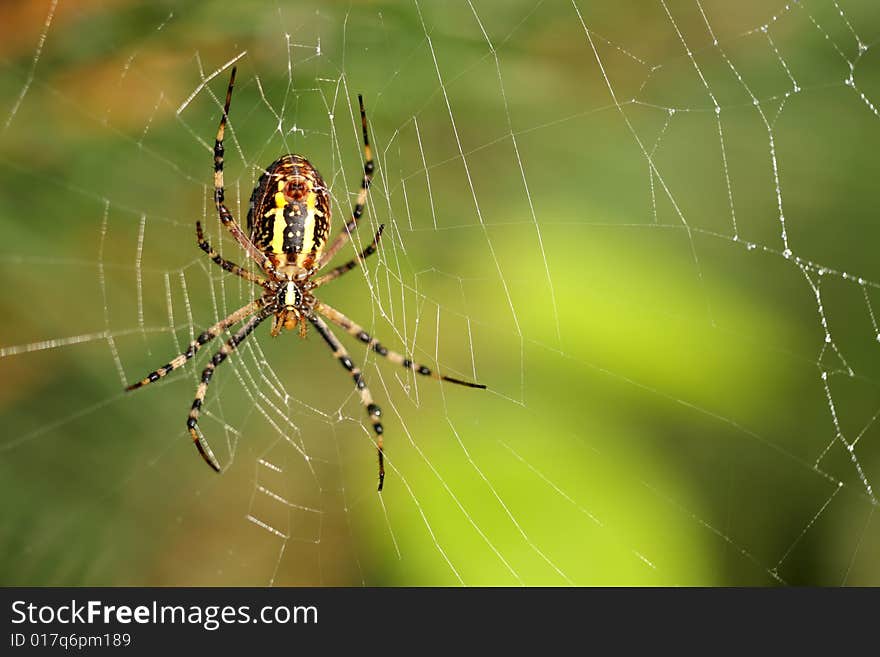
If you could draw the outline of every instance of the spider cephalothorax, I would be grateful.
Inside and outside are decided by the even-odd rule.
[[[291,330],[298,327],[302,338],[306,338],[306,322],[308,317],[312,315],[315,302],[315,298],[305,290],[301,281],[288,280],[277,284],[271,310],[275,317],[271,333],[273,337],[278,335],[283,329]]]
[[[313,278],[347,242],[363,213],[374,168],[362,97],[358,96],[365,152],[364,175],[351,218],[326,250],[331,218],[329,190],[317,170],[302,155],[286,154],[266,168],[252,194],[247,220],[248,235],[243,232],[224,203],[223,142],[236,71],[233,67],[214,147],[214,199],[219,218],[248,256],[262,269],[264,276],[251,272],[217,254],[205,239],[200,222],[196,222],[197,243],[218,266],[264,288],[263,294],[201,333],[184,352],[125,390],[134,390],[160,379],[187,362],[205,344],[239,322],[246,320],[212,358],[203,371],[187,421],[187,428],[204,460],[219,473],[220,465],[197,427],[200,412],[213,372],[261,322],[274,315],[271,336],[299,327],[300,337],[306,337],[309,322],[333,350],[334,355],[351,375],[368,414],[376,439],[379,461],[379,481],[378,490],[382,490],[384,478],[383,426],[380,422],[381,410],[374,402],[362,375],[322,317],[326,318],[365,344],[379,355],[418,374],[474,388],[485,386],[438,374],[402,355],[386,348],[356,323],[312,295],[311,291],[335,279],[361,264],[374,253],[384,227],[380,226],[371,243],[353,259],[317,278]]]

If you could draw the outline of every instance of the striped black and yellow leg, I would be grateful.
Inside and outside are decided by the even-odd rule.
[[[162,378],[172,371],[184,365],[202,346],[222,333],[231,326],[264,308],[267,302],[266,298],[261,297],[237,310],[227,317],[221,320],[203,332],[194,340],[190,343],[187,350],[177,356],[164,366],[150,373],[143,379],[126,387],[125,391],[131,391],[149,384]]]
[[[381,415],[381,410],[374,402],[370,392],[366,385],[361,372],[353,363],[346,349],[333,334],[325,322],[319,317],[313,315],[308,318],[333,351],[334,355],[351,374],[361,398],[362,403],[366,408],[376,439],[379,467],[379,474],[378,491],[382,491],[384,480],[384,456],[383,437],[384,429],[379,419]]]
[[[267,283],[266,279],[256,275],[234,263],[224,258],[214,251],[205,238],[200,222],[196,221],[196,228],[198,246],[207,254],[210,259],[223,269],[228,272],[232,273],[260,286],[266,287]]]
[[[373,177],[374,165],[371,146],[369,140],[366,116],[362,96],[358,96],[363,134],[365,158],[363,178],[356,202],[352,212],[352,216],[331,245],[324,253],[319,261],[318,268],[325,266],[345,244],[356,228],[365,208],[369,188]]]
[[[214,160],[214,200],[220,221],[229,231],[235,239],[255,262],[265,271],[270,274],[274,271],[274,267],[268,257],[257,248],[242,230],[225,204],[224,178],[223,174],[224,158],[224,137],[231,101],[237,67],[232,67],[223,112],[215,140],[213,162]]]
[[[466,381],[440,374],[421,364],[417,363],[397,352],[388,349],[377,340],[368,334],[363,328],[335,309],[319,301],[315,306],[315,310],[326,317],[332,322],[344,329],[348,333],[366,344],[378,354],[394,363],[421,375],[448,382],[473,388],[486,389],[485,385]]]
[[[384,223],[379,228],[372,241],[356,258],[351,260],[346,263],[335,268],[328,273],[319,277],[313,281],[313,288],[319,287],[337,278],[358,266],[364,264],[365,259],[376,252],[377,245],[384,229]]]
[[[203,371],[186,424],[196,446],[203,458],[215,471],[220,472],[220,466],[211,449],[200,433],[197,426],[201,407],[204,401],[208,386],[215,370],[239,345],[261,322],[271,315],[271,311],[263,309],[253,317],[238,330],[214,355]]]

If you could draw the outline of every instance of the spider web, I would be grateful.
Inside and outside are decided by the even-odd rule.
[[[878,584],[878,524],[880,333],[876,312],[880,275],[874,248],[880,130],[880,14],[870,1],[725,2],[718,0],[659,0],[619,3],[483,2],[266,6],[76,3],[54,0],[5,9],[0,136],[3,196],[2,378],[5,584],[404,584]],[[226,200],[240,222],[260,170],[284,151],[305,154],[332,188],[335,230],[355,200],[363,160],[356,95],[363,92],[378,166],[366,213],[339,263],[367,245],[380,224],[387,226],[376,256],[319,294],[391,347],[447,374],[487,383],[488,392],[435,383],[394,367],[338,331],[385,413],[386,491],[377,495],[373,439],[358,397],[320,338],[271,338],[264,325],[217,371],[199,424],[225,469],[218,478],[198,459],[183,425],[202,368],[220,343],[204,348],[187,367],[134,394],[122,387],[166,362],[203,329],[257,296],[252,285],[220,271],[195,247],[194,222],[200,218],[223,256],[246,264],[216,219],[211,201],[210,150],[231,65],[240,67],[226,142]]]

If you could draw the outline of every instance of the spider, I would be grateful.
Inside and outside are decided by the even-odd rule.
[[[265,276],[255,274],[220,256],[206,241],[200,221],[195,222],[198,247],[221,268],[263,288],[261,295],[204,331],[188,345],[188,349],[125,390],[131,391],[155,382],[186,363],[203,346],[237,323],[246,320],[214,355],[202,372],[186,425],[201,456],[217,472],[221,471],[220,465],[198,427],[199,414],[215,369],[266,319],[274,317],[270,335],[278,336],[282,330],[298,329],[301,339],[307,336],[307,322],[312,325],[353,379],[375,434],[379,469],[377,490],[382,491],[385,474],[381,410],[374,402],[360,369],[352,362],[348,352],[326,323],[325,318],[365,344],[379,355],[418,374],[460,385],[483,389],[487,386],[439,374],[384,346],[348,317],[316,298],[311,292],[363,264],[376,250],[385,225],[380,226],[370,244],[353,259],[314,279],[348,241],[364,211],[374,168],[362,95],[358,95],[365,153],[364,173],[357,199],[348,222],[325,251],[330,230],[331,211],[329,191],[322,177],[306,158],[295,154],[284,155],[271,164],[261,176],[251,195],[247,220],[248,235],[244,233],[224,203],[224,134],[229,112],[236,72],[233,66],[214,146],[214,201],[219,218],[245,252],[263,271]]]

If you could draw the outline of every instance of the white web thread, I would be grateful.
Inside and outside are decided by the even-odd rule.
[[[472,179],[467,157],[463,149],[460,136],[456,126],[453,112],[431,37],[426,26],[418,0],[414,0],[434,65],[439,84],[450,120],[451,125],[462,164],[467,177],[470,194],[472,198],[477,217],[481,225],[484,236],[508,303],[517,334],[522,337],[521,331],[517,314],[506,280],[484,221]]]
[[[600,527],[607,530],[609,528],[599,518],[585,507],[579,503],[561,488],[530,463],[522,456],[505,442],[500,440],[499,443],[506,449],[519,461],[531,471],[543,482],[567,502],[574,506],[578,511],[586,517],[593,523]],[[652,569],[656,569],[655,565],[646,557],[641,553],[635,549],[629,548],[630,553],[640,561]],[[562,575],[567,579],[567,576]]]
[[[542,261],[555,325],[556,338],[560,346],[562,341],[556,297],[545,248],[533,200],[530,192],[522,159],[513,128],[507,95],[505,91],[501,67],[497,52],[490,38],[471,1],[468,0],[468,5],[476,21],[492,55],[495,65],[510,137],[528,204],[530,216],[535,228],[535,232]],[[464,162],[464,153],[462,157]]]
[[[740,84],[750,97],[767,130],[774,180],[774,187],[778,206],[783,248],[781,255],[787,259],[792,258],[793,254],[789,244],[783,208],[782,193],[773,127],[763,110],[761,102],[755,95],[715,37],[706,14],[698,0],[696,0],[702,17],[715,47]],[[645,149],[640,138],[625,113],[623,105],[617,100],[614,90],[595,45],[590,31],[583,18],[575,0],[571,0],[613,100],[647,160],[651,171],[656,173],[669,199],[687,231],[696,263],[696,255],[691,234],[691,230],[668,188],[662,182],[662,178],[656,169],[652,157]],[[832,394],[828,382],[828,373],[822,369],[821,375],[830,413],[835,429],[836,439],[843,444],[873,505],[879,504],[872,488],[855,453],[854,445],[846,441],[840,426]],[[730,194],[731,210],[733,214],[732,194],[726,161],[723,133],[720,121],[721,108],[718,103],[668,7],[665,0],[659,0],[712,102],[719,120],[718,124],[725,178]],[[824,333],[826,346],[830,345],[845,365],[845,361],[831,338],[822,304],[819,288],[810,282],[816,295],[817,307]],[[793,85],[793,91],[784,93],[784,100],[792,93],[801,91],[769,34],[769,24],[763,24],[756,29],[766,34],[770,45]],[[848,63],[851,72],[854,68],[853,62],[849,61],[839,47],[821,27],[814,17],[808,13],[810,20],[816,27],[832,44],[837,53]],[[838,492],[843,483],[838,481],[838,488],[835,488],[826,502],[804,531],[805,533]],[[859,45],[859,57],[866,50],[848,20],[846,21]],[[793,258],[809,281],[809,276],[799,256]],[[843,83],[855,89],[853,78],[851,74]],[[792,6],[801,6],[795,1],[785,6],[784,11],[789,11]],[[774,568],[769,571],[774,578],[779,577]],[[842,275],[844,279],[853,279],[845,271]],[[824,268],[819,268],[818,272],[820,276],[825,273]],[[849,377],[853,375],[852,370],[846,366]],[[785,554],[779,563],[788,555],[793,546]],[[863,99],[872,110],[873,105]],[[839,6],[835,3],[842,16],[844,15]],[[869,312],[874,314],[869,303]],[[733,239],[738,240],[738,232]],[[775,15],[770,22],[777,20]],[[800,540],[803,534],[795,540]]]
[[[21,106],[34,80],[38,64],[58,5],[58,0],[52,0],[36,47],[26,79],[8,114],[1,134],[6,132]]]
[[[868,288],[877,288],[878,284],[846,272],[841,272],[815,264],[795,256],[790,248],[782,205],[782,190],[780,185],[772,120],[768,119],[762,107],[762,101],[755,96],[713,35],[708,18],[698,0],[697,5],[713,38],[714,45],[744,89],[750,96],[768,131],[769,149],[773,166],[774,184],[779,209],[779,221],[781,226],[782,251],[767,246],[744,243],[748,250],[760,249],[764,253],[792,259],[801,270],[816,295],[817,310],[826,339],[817,362],[819,365],[826,349],[832,350],[844,365],[843,369],[829,372],[820,366],[821,376],[836,434],[832,444],[839,439],[850,455],[853,465],[857,470],[861,481],[874,507],[878,505],[870,484],[855,453],[855,446],[878,416],[876,414],[862,430],[857,437],[849,443],[841,431],[828,374],[841,374],[853,377],[853,372],[832,338],[821,299],[821,277],[834,276],[859,285],[865,300],[866,307],[876,336],[880,340],[873,308],[869,297]],[[137,329],[111,330],[106,290],[106,270],[108,267],[104,259],[104,241],[107,233],[108,218],[112,205],[114,211],[129,213],[129,209],[105,199],[104,218],[101,227],[100,247],[97,261],[98,278],[104,300],[104,331],[39,341],[0,348],[0,357],[10,357],[36,351],[58,349],[86,342],[107,341],[116,367],[122,376],[123,367],[115,344],[115,338],[139,332],[147,339],[147,333],[170,332],[179,347],[170,286],[171,274],[174,272],[162,271],[166,291],[168,327],[147,327],[144,318],[142,278],[144,270],[142,269],[141,256],[147,215],[141,215],[135,268],[137,279],[137,300],[138,300]],[[281,439],[291,444],[300,455],[310,461],[303,444],[292,440],[291,433],[298,434],[295,423],[291,420],[289,413],[272,401],[271,396],[281,401],[286,406],[293,397],[284,388],[279,377],[268,362],[256,341],[250,341],[244,349],[231,358],[231,364],[226,367],[234,373],[239,382],[239,387],[251,396],[255,410],[266,418],[278,433]],[[652,198],[654,198],[654,182],[656,180],[674,207],[685,231],[687,232],[699,276],[699,263],[693,241],[693,234],[706,234],[737,243],[740,238],[734,213],[733,192],[726,157],[721,117],[721,107],[716,100],[664,0],[659,0],[714,104],[718,127],[720,153],[723,162],[723,173],[730,203],[733,236],[719,235],[689,225],[652,158],[677,108],[664,108],[668,113],[668,118],[661,133],[649,151],[625,116],[624,105],[640,102],[638,100],[619,102],[615,95],[611,81],[603,68],[603,75],[613,98],[613,104],[621,113],[648,163]],[[507,291],[506,280],[499,261],[496,257],[480,211],[480,206],[469,172],[467,158],[471,151],[466,151],[455,128],[453,109],[443,81],[439,63],[424,21],[422,23],[444,100],[456,137],[460,160],[468,175],[470,191],[476,211],[482,225],[488,248],[494,259],[499,280],[504,284],[510,309],[520,341],[527,341],[520,331],[513,302]],[[855,84],[855,64],[870,47],[864,44],[836,0],[833,3],[858,44],[859,53],[856,60],[848,60],[843,51],[822,27],[818,21],[796,1],[786,6],[782,13],[791,11],[792,6],[796,6],[806,13],[817,30],[822,33],[834,49],[848,63],[851,75],[842,82],[856,92],[860,100],[871,113],[880,118],[875,104]],[[500,71],[498,56],[473,6],[469,1],[468,4],[488,45],[490,54],[495,60],[505,111],[507,111],[508,129],[522,176],[522,181],[529,202],[530,214],[540,241],[540,230],[518,148],[516,144],[516,134],[510,122],[510,113]],[[766,571],[774,578],[779,578],[776,568],[787,559],[791,552],[813,526],[845,484],[824,473],[817,466],[827,452],[828,448],[820,455],[811,470],[837,484],[829,496],[773,567]],[[489,480],[472,459],[447,413],[447,420],[457,443],[474,469],[490,490],[490,492],[503,507],[509,519],[519,530],[523,539],[567,581],[568,577],[546,557],[536,545],[532,542],[499,496]],[[71,415],[47,423],[35,431],[3,444],[3,451],[8,451],[22,442],[43,435],[72,420],[93,413],[118,399],[115,396]],[[33,60],[29,75],[7,119],[6,128],[14,118],[23,99],[35,81],[36,69],[58,0],[52,3]],[[389,458],[390,469],[398,476],[417,507],[436,548],[443,557],[461,584],[465,582],[441,545],[417,497],[408,483],[403,473],[397,470]],[[466,509],[457,500],[448,483],[418,448],[409,431],[405,430],[410,441],[455,501],[462,512],[518,580],[519,576],[476,523],[472,520]],[[207,88],[208,83],[221,72],[245,55],[243,52],[207,76],[202,73],[202,82],[177,109],[178,117],[194,99]],[[802,92],[772,37],[766,24],[755,29],[766,33],[768,45],[772,50],[792,83],[793,91],[784,93],[785,100],[789,94]],[[179,284],[183,295],[189,334],[193,337],[195,328],[204,322],[194,320],[187,291],[186,277],[189,264],[179,271]],[[255,492],[258,492],[288,507],[321,514],[321,510],[299,505],[274,492],[258,483],[255,485]],[[248,514],[247,519],[283,540],[275,571],[277,574],[290,535]],[[219,279],[221,293],[214,295],[214,285],[211,286],[215,318],[221,318],[227,309],[225,305],[227,297],[225,288],[226,282],[221,276]],[[386,287],[397,285],[401,291],[401,303],[408,288],[399,269],[395,274],[384,260]],[[748,558],[763,567],[759,560],[724,533],[717,530],[693,513],[693,520],[705,526],[734,546]],[[577,506],[588,517],[596,522],[595,517],[537,470],[533,470],[534,474],[552,487],[563,497]],[[600,68],[603,63],[593,42],[593,37],[576,3],[572,2],[579,21],[580,21]],[[272,110],[278,120],[278,132],[284,138],[292,132],[296,134],[296,125],[287,132],[283,131],[284,112],[287,104],[287,93],[280,114]],[[405,323],[398,336],[408,348],[415,345],[418,319],[412,336],[408,338]],[[393,317],[394,305],[389,306],[391,313],[385,316],[383,303],[370,286],[375,308],[378,308],[383,317]],[[140,140],[136,142],[142,151],[153,155],[143,144],[154,117],[152,115],[143,129]],[[41,262],[39,257],[20,257],[3,255],[3,262]],[[210,148],[207,142],[199,135],[202,131],[193,130],[179,119],[192,136],[207,148]],[[225,431],[239,438],[240,431],[222,421],[222,414],[215,418],[224,425]],[[541,249],[548,284],[553,288],[546,253]],[[258,461],[258,465],[273,471],[281,469],[264,458]],[[752,433],[731,420],[717,414],[715,418],[735,426],[744,433]],[[421,138],[418,139],[426,178],[430,179],[430,168],[421,149]],[[394,241],[394,255],[397,255],[398,247],[404,249],[403,241],[398,232]],[[230,140],[244,157],[241,145],[236,141],[230,124]],[[355,244],[362,245],[371,236],[357,233]],[[270,109],[273,109],[256,77],[263,101]],[[632,551],[651,568],[656,567],[638,551]],[[61,264],[64,261],[48,257],[42,260],[48,264]],[[288,67],[290,86],[288,88],[289,93],[293,85],[293,66]],[[86,192],[88,196],[95,198],[101,195],[99,193],[89,193],[89,190],[72,189],[78,193]],[[557,339],[560,339],[555,300],[553,302],[555,320],[557,325]],[[320,415],[327,415],[319,409],[307,407],[306,410]],[[862,532],[863,535],[873,517],[873,507]],[[404,426],[407,426],[395,405],[391,406]],[[473,347],[469,347],[473,369],[476,370]],[[439,324],[441,304],[433,302],[437,310],[437,323]],[[543,126],[533,126],[523,130],[519,134],[538,129]],[[236,196],[242,198],[238,180],[236,180]],[[160,93],[157,108],[165,102],[164,95]],[[399,558],[401,555],[396,538],[393,543]],[[428,301],[418,290],[410,288],[421,299]],[[133,59],[129,58],[123,71],[124,76]],[[692,406],[700,412],[714,415],[712,412]],[[861,538],[852,559],[854,560],[861,546]],[[235,455],[234,442],[230,444],[230,454]],[[171,160],[160,160],[168,166],[174,166]],[[384,379],[379,375],[386,392],[389,392]],[[469,332],[471,327],[471,317],[466,317]],[[774,449],[782,449],[767,441],[766,444]],[[690,405],[684,400],[672,399],[681,404]],[[205,416],[214,417],[213,411],[206,411]],[[434,228],[437,229],[436,214],[433,214]],[[814,274],[819,282],[816,284],[809,274]],[[503,446],[523,460],[506,444]],[[339,181],[344,186],[343,178],[348,178],[348,176],[340,176]],[[418,132],[418,124],[414,116],[413,122]],[[290,34],[285,34],[288,44],[290,44]],[[319,44],[316,51],[319,58],[321,53]],[[340,139],[333,139],[338,149]],[[663,395],[661,391],[652,389],[653,393]],[[219,390],[214,391],[218,399],[221,397]],[[195,368],[191,368],[192,376],[196,376]],[[390,520],[387,522],[393,539]],[[288,52],[298,44],[289,45]],[[338,79],[345,85],[345,77]],[[298,46],[303,48],[314,48],[314,46]],[[412,226],[412,219],[408,216],[409,225]],[[439,360],[439,354],[435,353],[435,360]],[[791,457],[791,454],[782,450],[785,455]],[[431,198],[431,208],[433,213],[433,198]],[[331,117],[331,129],[335,128]],[[403,194],[406,194],[405,186],[402,186]],[[93,261],[85,261],[87,264],[95,264]],[[259,381],[253,375],[258,372]],[[336,192],[338,200],[343,198]],[[383,502],[383,513],[387,513]],[[386,199],[389,199],[386,186]],[[219,100],[211,93],[215,101]],[[849,570],[843,580],[849,576]],[[238,203],[240,211],[242,203]],[[609,372],[612,376],[620,376]],[[633,56],[637,61],[643,61]],[[637,382],[632,382],[634,385],[639,385]],[[752,436],[758,438],[757,433]]]
[[[693,237],[692,229],[679,206],[677,201],[656,166],[654,161],[618,99],[595,44],[592,33],[586,25],[576,2],[572,0],[572,5],[585,34],[613,102],[642,153],[648,162],[649,168],[653,172],[674,209],[676,215],[681,222],[687,234],[691,253],[699,281],[703,284],[703,274]],[[710,322],[712,315],[708,298],[704,294],[704,300]],[[672,20],[676,33],[680,35],[678,28]],[[660,0],[665,10],[665,3]],[[699,77],[703,77],[701,72]]]
[[[98,254],[98,276],[104,314],[105,335],[107,339],[120,381],[124,384],[125,380],[124,369],[110,327],[110,318],[104,262],[104,255],[109,219],[110,203],[105,199],[104,213],[101,224]],[[171,316],[170,297],[168,302],[169,314],[169,325],[173,325],[173,316]]]

